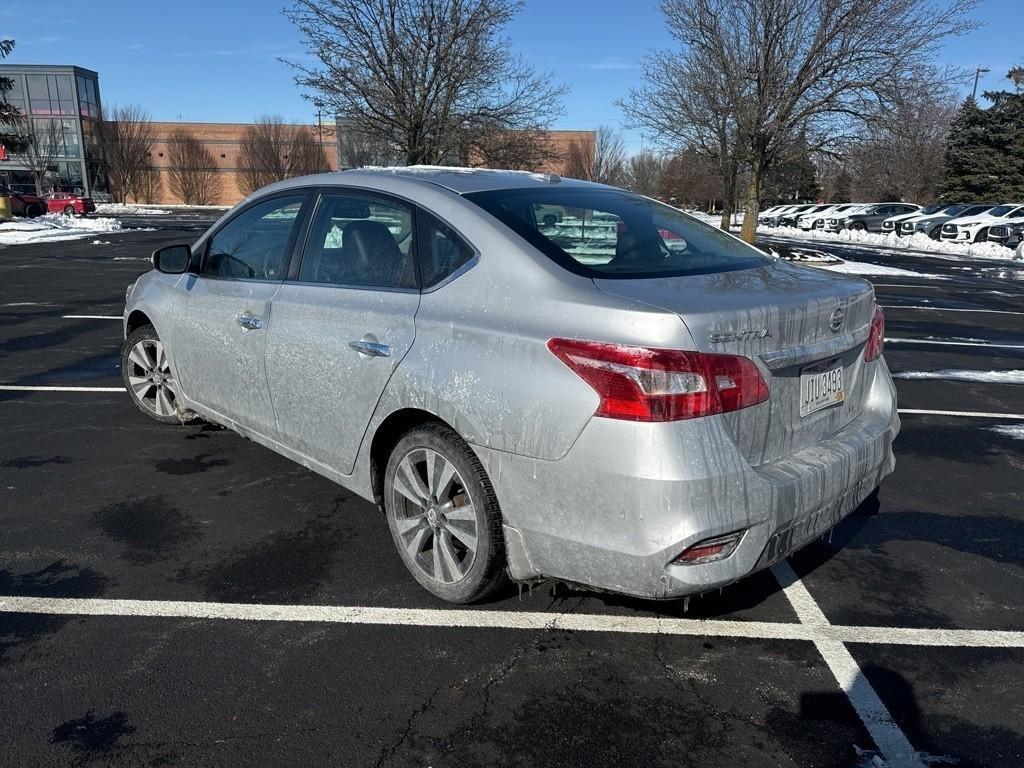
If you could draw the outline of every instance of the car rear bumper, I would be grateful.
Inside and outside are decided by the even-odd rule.
[[[474,446],[488,470],[503,510],[510,574],[516,579],[551,578],[645,598],[672,598],[718,588],[768,566],[826,532],[862,502],[895,467],[892,445],[900,426],[895,405],[895,391],[883,360],[872,366],[873,381],[865,408],[859,417],[826,440],[755,469],[740,455],[720,416],[666,424],[642,424],[594,418],[567,454],[559,461],[544,461]],[[745,533],[733,553],[723,560],[697,565],[672,564],[681,551],[705,539],[741,530]]]

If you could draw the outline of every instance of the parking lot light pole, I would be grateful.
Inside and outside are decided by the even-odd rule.
[[[975,100],[979,77],[980,74],[987,73],[991,71],[989,68],[983,67],[976,68],[973,91],[972,92],[972,100]]]
[[[320,153],[318,159],[318,170],[323,170],[320,166],[324,159],[323,146],[322,114],[325,103],[319,99],[315,99],[313,102],[317,109],[318,140]],[[330,165],[328,161],[328,171]]]

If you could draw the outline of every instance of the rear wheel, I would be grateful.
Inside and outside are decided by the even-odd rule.
[[[499,506],[492,486],[478,458],[469,446],[448,426],[436,423],[413,428],[402,437],[392,452],[385,472],[383,500],[393,540],[406,567],[422,587],[443,600],[455,603],[469,603],[483,599],[506,583],[504,543]]]
[[[121,357],[121,371],[124,384],[137,408],[147,416],[161,423],[183,423],[194,420],[196,416],[193,412],[183,410],[180,404],[180,392],[176,378],[170,367],[166,349],[151,324],[135,329],[127,338],[122,346]]]

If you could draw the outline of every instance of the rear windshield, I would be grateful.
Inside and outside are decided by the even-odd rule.
[[[476,192],[464,196],[498,219],[560,265],[575,273],[597,278],[638,278],[715,273],[759,267],[771,262],[771,258],[723,232],[671,207],[629,192],[609,189],[569,189],[553,187]]]

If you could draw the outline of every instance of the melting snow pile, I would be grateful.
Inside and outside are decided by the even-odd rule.
[[[884,234],[861,231],[843,230],[839,232],[827,232],[820,230],[804,230],[794,227],[779,227],[775,228],[759,227],[758,232],[764,235],[783,238],[818,241],[889,248],[893,249],[946,254],[977,258],[1016,259],[1014,251],[996,243],[984,242],[969,244],[934,240],[922,233],[901,237],[894,234]]]
[[[1024,370],[986,371],[970,370],[946,369],[933,371],[908,371],[892,374],[893,378],[910,379],[932,379],[1009,384],[1024,384]]]
[[[110,233],[123,231],[120,220],[109,218],[80,218],[58,214],[49,214],[32,219],[19,219],[0,223],[0,245],[16,245],[29,243],[71,240],[90,237],[103,233]]]
[[[118,203],[105,203],[96,205],[96,214],[107,216],[122,215],[163,215],[170,214],[172,211],[162,208],[143,205],[137,205]]]

